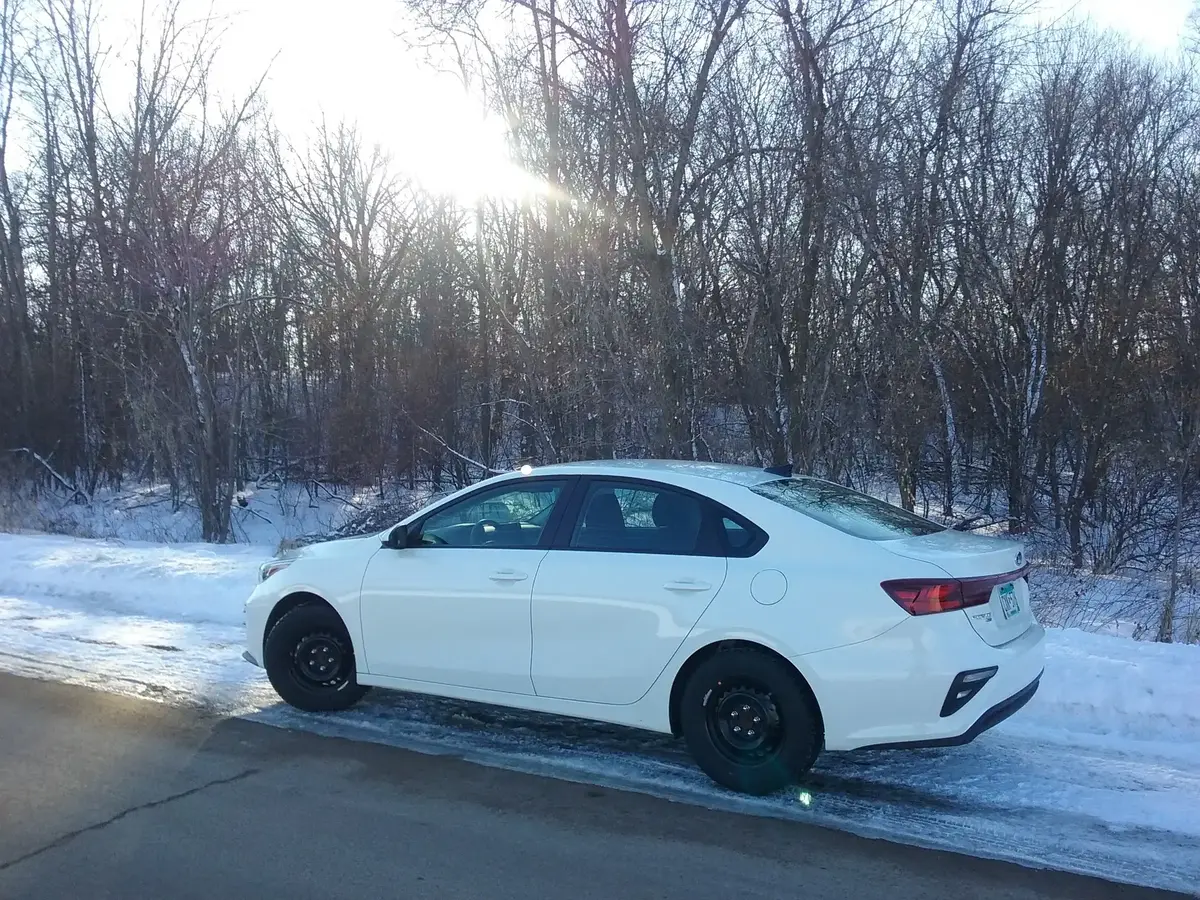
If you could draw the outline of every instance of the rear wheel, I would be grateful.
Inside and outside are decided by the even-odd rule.
[[[367,687],[358,684],[352,644],[340,617],[330,607],[316,603],[309,603],[297,607],[284,614],[272,628],[265,641],[264,664],[271,684],[283,700],[299,709],[316,712],[343,710],[355,704],[367,691]]]
[[[792,783],[812,767],[824,742],[814,701],[795,672],[790,671],[784,663],[763,652],[747,649],[719,651],[699,665],[687,682],[681,700],[680,718],[684,739],[701,769],[720,785],[749,794],[768,794]]]

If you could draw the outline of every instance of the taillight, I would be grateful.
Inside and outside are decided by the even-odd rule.
[[[997,585],[1014,581],[1027,575],[1027,567],[1018,571],[1001,575],[964,579],[899,579],[882,582],[881,586],[895,602],[912,615],[922,615],[963,609],[984,605],[990,601],[992,589]]]
[[[895,602],[912,615],[921,615],[963,609],[966,605],[959,581],[955,580],[928,580],[905,579],[883,582],[881,586]]]

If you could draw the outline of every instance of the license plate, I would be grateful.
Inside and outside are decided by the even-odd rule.
[[[999,587],[999,597],[1002,613],[1005,620],[1009,619],[1017,615],[1020,611],[1020,604],[1015,591],[1015,583],[1007,583]]]

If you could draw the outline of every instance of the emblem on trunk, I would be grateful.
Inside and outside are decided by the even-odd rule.
[[[1023,563],[1024,559],[1022,551],[1018,551],[1016,555],[1016,564],[1019,568]]]

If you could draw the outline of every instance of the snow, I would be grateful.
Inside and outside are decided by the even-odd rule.
[[[8,493],[0,497],[0,529],[9,531],[46,532],[93,538],[167,543],[200,541],[201,533],[199,510],[189,501],[174,502],[168,485],[133,485],[120,490],[104,488],[88,503],[77,503],[57,492],[42,492],[35,496],[5,486]],[[282,540],[309,534],[330,532],[378,497],[378,492],[321,483],[277,483],[251,484],[237,494],[231,509],[233,539],[238,543],[275,546]]]
[[[273,543],[222,546],[0,534],[0,670],[188,704],[281,726],[461,756],[481,763],[651,793],[690,803],[829,825],[856,833],[1192,892],[1200,885],[1200,646],[1155,644],[1073,628],[1049,630],[1047,667],[1040,691],[1025,709],[966,747],[934,750],[825,754],[803,786],[776,796],[750,799],[717,788],[694,767],[681,744],[668,737],[517,711],[375,690],[351,712],[325,716],[305,715],[280,704],[261,670],[243,661],[242,605]]]

